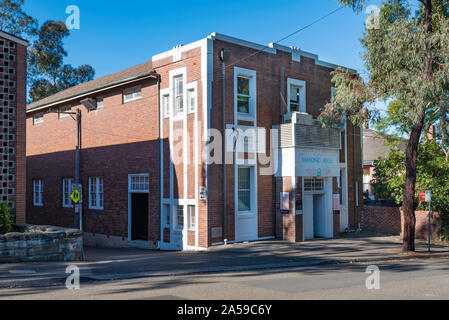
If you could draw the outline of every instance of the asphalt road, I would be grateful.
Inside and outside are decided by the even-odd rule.
[[[81,283],[79,290],[69,290],[60,284],[54,286],[0,289],[0,299],[47,299],[56,300],[60,299],[71,300],[120,299],[147,300],[204,299],[224,300],[233,299],[377,299],[393,300],[398,299],[449,299],[449,259],[425,259],[378,263],[380,278],[380,289],[367,290],[366,279],[371,275],[366,273],[367,264],[352,264],[319,266],[220,274],[210,274],[190,276],[157,277],[127,280]]]

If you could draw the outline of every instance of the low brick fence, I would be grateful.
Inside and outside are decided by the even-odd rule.
[[[52,261],[81,261],[83,257],[83,234],[80,230],[49,226],[18,225],[19,232],[9,233],[4,235],[0,235],[0,263],[17,262]]]
[[[385,206],[375,206],[365,205],[362,216],[362,230],[375,232],[384,234],[397,235],[402,235],[404,223],[403,213],[401,207]],[[415,238],[422,239],[428,239],[428,211],[415,211],[416,221],[415,234]],[[438,234],[441,227],[440,213],[432,212],[431,228],[431,236],[432,240],[439,240]]]

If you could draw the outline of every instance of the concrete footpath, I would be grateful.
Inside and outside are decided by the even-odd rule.
[[[417,240],[417,253],[405,254],[401,252],[402,240],[398,237],[372,236],[365,235],[325,240],[317,240],[301,243],[288,243],[281,241],[265,241],[214,247],[205,252],[174,252],[150,251],[139,249],[107,248],[85,248],[85,255],[86,261],[74,263],[62,262],[30,263],[0,264],[0,287],[37,286],[65,283],[68,274],[64,273],[68,265],[77,265],[80,270],[81,281],[93,281],[127,279],[147,277],[169,276],[218,272],[231,272],[332,264],[355,263],[364,263],[410,259],[437,258],[449,258],[449,246],[444,244],[433,244],[432,253],[428,254],[425,242]]]

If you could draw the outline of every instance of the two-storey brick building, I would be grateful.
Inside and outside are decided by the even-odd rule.
[[[25,206],[26,164],[25,146],[26,140],[26,78],[27,52],[28,42],[22,39],[8,33],[0,31],[0,126],[1,130],[0,135],[0,153],[1,157],[0,190],[0,202],[6,203],[15,217],[17,223],[24,223],[26,210]]]
[[[362,202],[361,130],[347,123],[336,129],[321,128],[316,119],[324,105],[332,99],[331,71],[338,66],[319,60],[317,56],[298,49],[273,44],[265,46],[214,33],[206,38],[187,45],[182,45],[152,57],[151,61],[75,87],[29,105],[27,111],[27,155],[28,223],[74,226],[74,207],[70,198],[71,186],[74,182],[75,162],[76,123],[68,111],[81,110],[81,138],[80,169],[83,188],[82,223],[87,243],[110,245],[136,245],[167,250],[204,249],[214,244],[275,238],[301,242],[316,237],[332,237],[344,230],[358,228]]]

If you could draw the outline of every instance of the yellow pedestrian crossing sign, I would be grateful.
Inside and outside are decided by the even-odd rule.
[[[74,190],[72,194],[71,193],[70,197],[75,204],[77,204],[78,203],[80,199],[80,195],[78,190]]]

